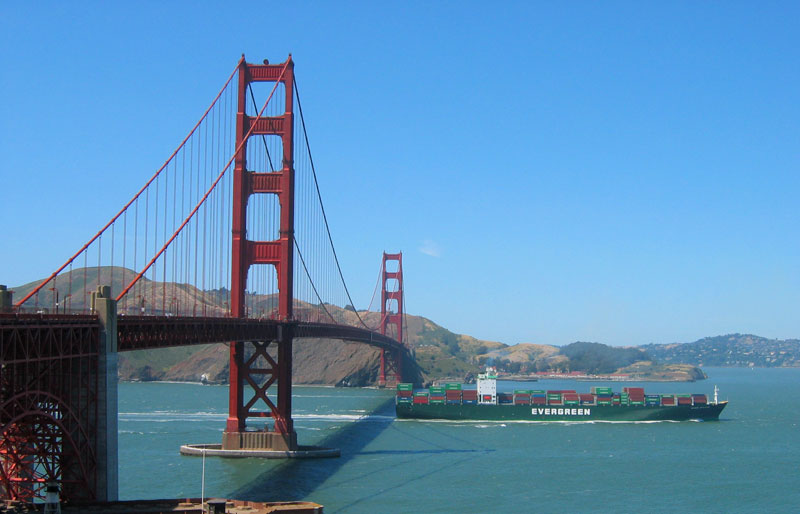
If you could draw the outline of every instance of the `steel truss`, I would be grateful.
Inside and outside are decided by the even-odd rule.
[[[37,497],[43,497],[46,481],[61,482],[63,499],[95,499],[97,488],[98,365],[99,323],[94,316],[48,316],[0,315],[0,497],[30,501]]]

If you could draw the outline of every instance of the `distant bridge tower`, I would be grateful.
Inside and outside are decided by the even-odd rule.
[[[395,338],[398,342],[403,343],[403,320],[404,316],[403,309],[404,305],[403,286],[402,253],[390,254],[383,252],[382,279],[381,334]],[[402,381],[402,362],[403,354],[402,350],[388,351],[384,349],[381,352],[379,376],[379,386],[384,388],[387,384],[387,373],[395,384]]]
[[[249,268],[253,265],[271,265],[276,268],[278,284],[278,315],[282,323],[277,341],[252,342],[253,353],[245,360],[245,343],[232,343],[230,357],[230,383],[229,414],[223,439],[223,449],[272,448],[278,450],[294,450],[297,446],[291,418],[291,394],[293,291],[294,200],[295,175],[293,163],[294,141],[293,93],[294,89],[294,67],[290,55],[286,63],[257,65],[245,63],[244,56],[239,64],[238,87],[238,108],[236,126],[236,154],[234,164],[233,191],[231,295],[230,315],[235,318],[245,318],[245,292]],[[280,208],[280,224],[279,239],[271,241],[253,241],[247,239],[247,207],[249,196],[258,194],[277,194]],[[246,115],[247,93],[251,82],[278,82],[283,84],[285,113],[272,117]],[[282,145],[282,167],[279,171],[247,170],[247,136],[252,136],[272,135],[280,137]],[[268,418],[274,419],[274,432],[246,432],[246,418]],[[266,393],[272,384],[277,385],[277,401],[273,402]],[[260,399],[268,406],[267,413],[251,410]],[[267,351],[273,343],[277,345],[277,360],[270,356]],[[252,396],[245,401],[245,382]]]

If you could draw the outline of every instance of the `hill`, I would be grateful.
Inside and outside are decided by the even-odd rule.
[[[654,358],[663,363],[680,363],[701,366],[732,367],[800,367],[800,340],[796,339],[781,340],[777,339],[770,339],[748,334],[728,334],[728,335],[704,338],[691,343],[653,344],[641,346]]]

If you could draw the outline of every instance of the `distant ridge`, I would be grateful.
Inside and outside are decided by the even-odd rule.
[[[689,343],[653,344],[639,346],[660,362],[690,364],[699,366],[734,367],[800,367],[800,339],[769,339],[755,335],[738,333],[705,338]]]

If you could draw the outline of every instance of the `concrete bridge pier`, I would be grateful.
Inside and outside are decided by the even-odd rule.
[[[99,286],[97,291],[92,294],[93,308],[97,315],[101,326],[98,353],[98,366],[99,370],[98,397],[97,472],[97,501],[118,501],[118,397],[117,393],[118,379],[118,355],[117,302],[111,296],[111,286]]]

